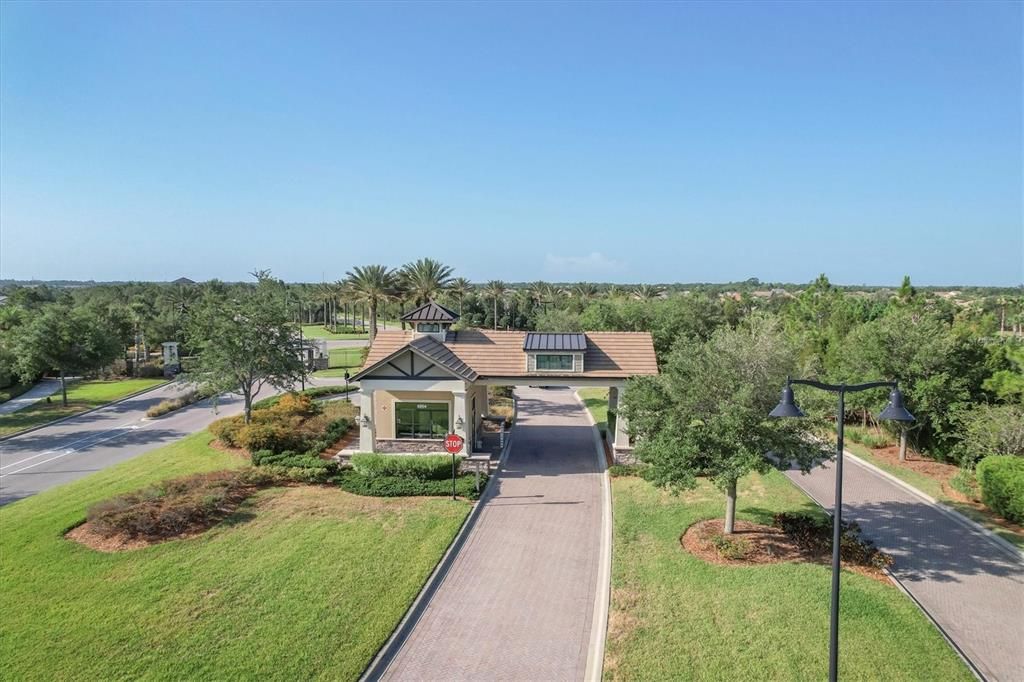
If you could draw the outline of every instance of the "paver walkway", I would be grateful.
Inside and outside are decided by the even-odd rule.
[[[53,379],[45,379],[40,381],[26,392],[15,398],[0,404],[0,414],[9,414],[24,408],[59,391],[60,389],[60,381]]]
[[[892,571],[899,581],[932,616],[966,656],[987,679],[1007,682],[1024,681],[1024,564],[1019,553],[1009,550],[978,531],[951,518],[927,501],[846,456],[843,479],[843,520],[858,522],[866,536],[896,559]],[[834,505],[834,469],[828,465],[804,476],[798,471],[789,471],[787,475],[830,511]],[[851,650],[841,655],[857,655]]]
[[[582,680],[586,669],[599,564],[603,495],[591,427],[571,390],[518,389],[518,419],[508,459],[483,504],[482,511],[439,589],[434,593],[383,677],[387,680]]]

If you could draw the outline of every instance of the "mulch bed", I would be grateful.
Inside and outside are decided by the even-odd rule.
[[[770,564],[785,562],[801,562],[831,565],[831,553],[814,554],[805,550],[778,528],[737,519],[734,525],[734,532],[730,539],[749,544],[749,549],[742,558],[728,558],[723,556],[712,541],[714,537],[722,535],[724,528],[724,519],[708,519],[691,525],[680,538],[680,545],[688,552],[708,563],[733,566],[746,566]],[[886,583],[890,582],[885,572],[880,569],[844,563],[844,568]]]
[[[243,448],[230,446],[217,439],[212,440],[208,447],[230,454],[247,461],[251,461],[251,456],[249,452]]]
[[[208,530],[206,526],[198,527],[187,532],[171,537],[156,539],[150,539],[138,537],[130,537],[124,534],[120,534],[109,537],[103,535],[95,531],[89,522],[85,522],[65,534],[66,538],[97,551],[108,553],[139,549],[173,540],[185,539],[197,536]]]
[[[943,484],[944,488],[948,487],[948,481],[960,471],[956,465],[936,461],[926,457],[908,448],[905,462],[900,462],[898,456],[899,450],[898,446],[894,445],[870,450],[873,455],[883,460],[888,464],[912,470],[921,474],[937,480]]]

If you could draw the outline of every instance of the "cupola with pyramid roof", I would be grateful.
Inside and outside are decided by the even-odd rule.
[[[443,343],[451,326],[459,320],[459,315],[455,312],[431,300],[426,303],[405,314],[400,318],[402,322],[411,324],[416,336],[430,336]]]

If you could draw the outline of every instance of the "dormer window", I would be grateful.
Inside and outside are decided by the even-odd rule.
[[[536,371],[573,371],[574,367],[574,356],[571,354],[556,354],[536,353]]]
[[[541,373],[580,373],[584,371],[584,357],[587,346],[585,335],[580,333],[553,333],[531,332],[526,335],[523,347],[527,361],[526,371]]]
[[[441,323],[432,322],[430,323],[418,323],[416,329],[419,333],[439,333],[441,330]]]

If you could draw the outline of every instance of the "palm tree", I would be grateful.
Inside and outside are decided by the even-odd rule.
[[[571,295],[580,300],[583,304],[594,299],[598,296],[599,292],[598,288],[595,284],[587,282],[580,282],[573,286],[571,290]]]
[[[370,321],[369,337],[372,344],[377,332],[377,314],[378,304],[394,294],[396,279],[394,270],[382,265],[368,265],[355,267],[346,273],[345,283],[354,300],[365,303],[369,309]]]
[[[434,298],[448,286],[452,279],[453,268],[430,258],[423,258],[403,266],[398,275],[405,288],[416,305],[421,305]]]
[[[641,284],[633,289],[632,294],[633,298],[645,302],[654,300],[660,298],[664,295],[665,291],[663,287],[647,284]]]
[[[539,283],[540,299],[543,303],[545,312],[547,311],[547,306],[550,304],[554,305],[563,294],[563,292],[558,286],[544,282]]]
[[[473,284],[467,279],[463,277],[459,277],[452,280],[448,286],[448,291],[458,299],[459,307],[459,315],[462,316],[463,312],[463,305],[464,297],[473,291]]]
[[[503,300],[507,293],[507,286],[502,280],[493,280],[486,283],[483,290],[485,294],[493,299],[494,310],[493,325],[494,329],[497,330],[498,316],[498,304],[499,300]]]
[[[605,292],[605,297],[610,300],[620,300],[626,296],[627,294],[626,290],[621,286],[612,283]]]

